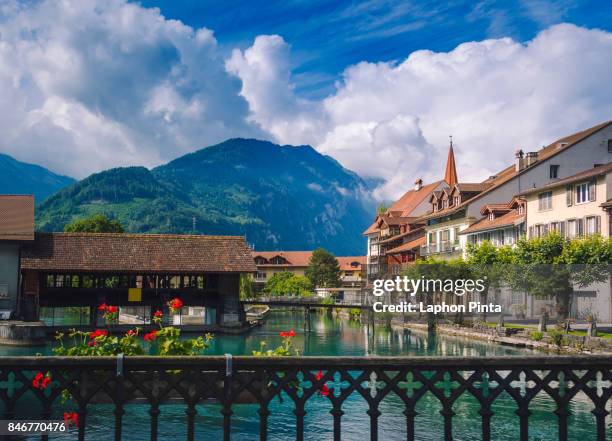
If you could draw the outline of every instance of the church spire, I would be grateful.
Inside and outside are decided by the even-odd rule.
[[[453,147],[452,140],[452,134],[450,137],[450,144],[447,161],[445,175],[444,179],[450,187],[454,186],[458,181],[455,162]]]

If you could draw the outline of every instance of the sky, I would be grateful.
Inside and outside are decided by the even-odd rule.
[[[449,137],[453,135],[460,182],[477,182],[511,164],[515,149],[534,150],[562,136],[612,118],[612,2],[559,0],[450,2],[377,0],[354,2],[306,0],[248,1],[173,0],[130,2],[126,0],[0,0],[0,150],[18,159],[43,165],[54,171],[79,178],[110,167],[136,165],[152,167],[189,152],[234,137],[253,137],[291,145],[309,144],[364,177],[379,178],[382,183],[373,196],[390,201],[410,187],[416,178],[439,179],[443,173]]]

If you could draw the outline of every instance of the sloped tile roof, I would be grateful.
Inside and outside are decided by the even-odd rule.
[[[34,240],[34,197],[30,195],[0,195],[0,241],[29,241]]]
[[[405,251],[409,251],[418,248],[426,243],[426,236],[421,237],[416,239],[389,250],[388,249],[387,254],[397,254]]]
[[[521,223],[525,220],[525,216],[518,213],[518,210],[513,210],[492,220],[487,217],[481,219],[466,229],[460,232],[460,234],[467,234],[482,231],[486,231],[509,226],[517,225]]]
[[[270,260],[278,256],[284,258],[289,262],[284,266],[297,266],[304,267],[309,265],[309,262],[312,255],[312,251],[252,251],[253,258],[262,257],[267,260]],[[269,263],[264,265],[273,265],[277,267],[282,265],[277,265]]]
[[[168,272],[184,273],[207,272],[255,272],[256,268],[249,248],[244,238],[239,236],[214,236],[192,235],[91,233],[36,233],[35,242],[23,248],[21,263],[23,269],[58,271],[127,272]]]

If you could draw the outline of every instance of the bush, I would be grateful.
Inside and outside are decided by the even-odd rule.
[[[542,340],[544,335],[543,332],[539,331],[532,331],[530,335],[531,340],[536,341],[540,341]]]
[[[560,331],[556,330],[552,329],[554,330],[549,331],[548,334],[553,344],[554,344],[559,347],[563,346],[564,338],[564,333]]]

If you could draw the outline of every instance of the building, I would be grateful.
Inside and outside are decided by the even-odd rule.
[[[19,297],[20,281],[19,275],[20,271],[20,254],[24,245],[34,240],[34,196],[0,195],[0,319],[5,319],[21,316]]]
[[[482,207],[481,213],[484,217],[474,223],[459,233],[465,235],[469,244],[481,245],[485,240],[497,247],[507,245],[514,246],[519,239],[525,236],[527,213],[525,200],[516,196],[509,202],[505,204],[488,204]]]
[[[282,272],[290,272],[298,276],[305,276],[313,251],[253,251],[252,255],[257,267],[257,271],[254,278],[257,290],[261,290],[267,281],[275,274]],[[366,256],[336,256],[340,267],[340,275],[343,287],[361,288],[365,280]]]
[[[610,237],[610,230],[609,203],[612,198],[612,161],[607,164],[588,169],[573,175],[524,192],[521,195],[526,199],[528,214],[527,222],[528,238],[545,236],[550,231],[556,231],[568,238],[572,238],[585,235],[600,234],[605,237]]]
[[[483,207],[504,203],[522,192],[543,186],[574,175],[588,169],[608,163],[612,157],[612,120],[559,139],[539,150],[525,153],[520,149],[515,153],[515,164],[504,169],[480,183],[449,185],[441,191],[431,195],[431,208],[428,213],[416,221],[425,222],[426,242],[421,249],[421,255],[437,255],[442,258],[464,256],[468,235],[461,233],[483,217]],[[447,163],[447,176],[454,176]],[[452,148],[449,152],[449,158],[452,153]]]
[[[85,318],[85,324],[94,325],[99,323],[97,306],[103,303],[120,306],[120,313],[127,309],[130,316],[136,316],[141,323],[147,323],[157,309],[167,311],[167,302],[174,297],[180,297],[186,307],[198,307],[207,310],[200,323],[229,327],[239,326],[245,323],[244,312],[239,301],[240,275],[246,273],[255,273],[256,269],[250,250],[243,237],[190,235],[89,233],[35,233],[34,240],[23,247],[21,256],[22,296],[32,314],[28,319],[35,320],[46,314],[53,317],[61,310],[79,311]]]
[[[423,223],[415,222],[418,218],[427,212],[429,208],[429,200],[432,194],[445,186],[443,180],[424,185],[422,179],[417,179],[414,188],[408,191],[388,208],[383,212],[378,214],[370,227],[363,233],[367,238],[367,265],[368,279],[374,279],[387,274],[398,274],[400,270],[417,258],[424,233]]]

